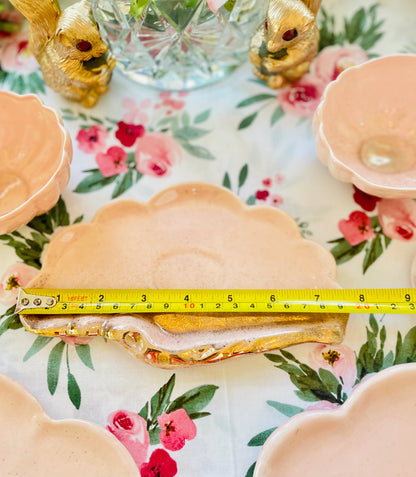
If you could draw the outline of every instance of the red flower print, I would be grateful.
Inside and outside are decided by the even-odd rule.
[[[81,129],[78,133],[76,139],[78,142],[78,148],[82,151],[86,153],[92,153],[94,154],[102,151],[105,147],[106,141],[108,137],[108,133],[106,129],[100,125],[94,125],[87,129]]]
[[[257,200],[261,200],[265,201],[269,195],[270,194],[269,191],[265,190],[258,190],[256,193],[256,198]]]
[[[378,210],[378,217],[384,233],[387,237],[403,241],[411,241],[416,240],[416,202],[411,199],[383,199],[379,201]]]
[[[140,471],[141,477],[174,477],[177,473],[177,464],[164,449],[156,449],[150,457],[149,462],[145,463],[140,466]]]
[[[272,182],[271,178],[267,178],[263,180],[262,183],[264,187],[271,187],[272,183]]]
[[[108,149],[106,153],[98,153],[95,159],[100,171],[104,177],[110,177],[119,174],[124,173],[128,171],[127,160],[127,153],[121,148],[117,146],[113,146]]]
[[[128,147],[133,146],[137,138],[142,137],[145,133],[145,127],[142,125],[137,125],[125,123],[126,122],[122,121],[118,122],[118,128],[114,136],[120,141],[122,145]]]
[[[164,413],[158,417],[158,421],[159,425],[162,430],[159,437],[161,442],[166,449],[174,451],[180,450],[185,444],[185,440],[191,440],[195,438],[197,430],[195,424],[184,409],[180,409],[168,414]]]
[[[136,153],[135,151],[136,167],[140,173],[155,176],[159,176],[168,175],[172,166],[180,161],[182,153],[180,147],[173,137],[163,133],[152,132],[147,134],[137,142]]]
[[[123,410],[119,410],[109,414],[107,421],[108,423],[107,428],[127,449],[132,456],[138,467],[142,465],[146,458],[150,441],[149,434],[147,430],[147,421],[136,413]],[[153,476],[153,474],[149,474],[148,475]]]
[[[373,239],[375,237],[375,233],[371,227],[371,219],[364,212],[358,211],[353,211],[350,215],[348,220],[341,220],[338,225],[340,231],[351,246],[354,246],[366,241]]]
[[[357,188],[354,184],[353,186],[354,188],[354,192],[353,197],[355,202],[359,205],[365,210],[368,211],[372,211],[376,208],[377,202],[381,200],[379,197],[373,196],[366,193]]]
[[[306,74],[300,80],[281,90],[281,91],[278,95],[278,100],[285,113],[289,113],[301,117],[312,117],[321,99],[322,94],[325,88],[325,83],[319,78],[311,74]]]

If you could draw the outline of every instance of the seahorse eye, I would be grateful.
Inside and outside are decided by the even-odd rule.
[[[79,42],[78,42],[76,46],[79,51],[85,52],[91,50],[92,46],[90,42],[84,40]]]
[[[292,40],[298,36],[298,32],[296,28],[295,28],[285,31],[282,36],[283,40],[287,41],[291,41]]]

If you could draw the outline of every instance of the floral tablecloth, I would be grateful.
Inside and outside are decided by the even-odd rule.
[[[320,14],[321,48],[311,70],[299,83],[275,93],[254,77],[248,64],[219,84],[187,94],[162,93],[136,85],[116,71],[109,91],[91,111],[65,100],[45,86],[35,60],[28,51],[26,31],[0,34],[0,88],[23,93],[33,92],[60,112],[75,146],[70,182],[57,205],[49,212],[11,234],[0,236],[0,371],[16,379],[35,395],[52,418],[80,418],[108,428],[130,451],[144,477],[251,476],[261,446],[269,434],[291,416],[312,408],[333,408],[342,404],[357,384],[367,375],[400,363],[416,361],[416,319],[409,315],[351,315],[344,344],[336,346],[309,344],[267,354],[228,360],[219,364],[172,371],[155,369],[134,358],[118,345],[99,339],[79,345],[57,338],[36,337],[23,329],[13,312],[17,285],[25,285],[40,269],[44,250],[57,230],[66,225],[91,220],[100,206],[119,197],[145,201],[167,186],[195,180],[226,186],[248,204],[259,204],[282,209],[295,218],[304,236],[332,251],[338,265],[338,281],[343,288],[410,287],[410,265],[416,253],[416,202],[410,199],[389,200],[372,197],[347,184],[336,181],[317,158],[310,120],[326,85],[346,67],[376,56],[416,51],[416,3],[412,0],[381,0],[378,6],[367,0],[324,0]]]

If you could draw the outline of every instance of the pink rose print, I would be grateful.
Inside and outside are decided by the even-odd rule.
[[[305,411],[324,410],[331,410],[336,409],[340,407],[335,404],[328,401],[319,401],[315,403],[310,405],[305,408]]]
[[[271,178],[267,178],[263,180],[262,183],[264,187],[268,187],[268,188],[272,186],[272,182]]]
[[[158,176],[168,175],[171,167],[180,161],[181,157],[181,149],[177,142],[169,135],[162,133],[155,132],[147,134],[138,140],[135,155],[137,170],[141,173],[157,177]]]
[[[284,176],[282,174],[278,173],[275,176],[275,181],[277,184],[281,184],[284,180]]]
[[[256,193],[256,198],[257,200],[261,200],[265,201],[269,196],[270,195],[269,191],[265,190],[258,190]]]
[[[113,146],[108,149],[106,153],[98,153],[95,159],[101,173],[105,177],[109,177],[127,172],[128,172],[127,157],[127,153],[121,148],[117,146]]]
[[[309,363],[311,367],[317,371],[321,368],[331,371],[334,376],[342,379],[344,385],[344,389],[348,394],[352,389],[357,379],[356,358],[352,349],[345,345],[330,345],[318,344],[315,348],[309,355]]]
[[[225,4],[227,0],[207,0],[207,3],[210,9],[215,13],[219,8]]]
[[[366,193],[357,188],[355,185],[353,185],[354,189],[353,200],[365,210],[368,211],[372,211],[376,208],[377,202],[381,200],[379,197],[373,196]]]
[[[177,473],[177,466],[176,462],[172,459],[166,451],[162,449],[156,449],[150,457],[149,462],[145,463],[140,466],[140,471],[141,477],[174,477]]]
[[[371,219],[364,212],[358,211],[354,211],[349,215],[349,219],[347,220],[344,219],[339,222],[338,227],[340,231],[351,246],[357,245],[365,241],[375,238],[375,234],[371,226]]]
[[[120,141],[122,145],[128,147],[133,146],[137,139],[137,138],[142,137],[145,133],[145,129],[143,125],[137,125],[125,123],[123,120],[118,123],[118,128],[115,133],[115,137]]]
[[[16,304],[16,301],[19,287],[24,287],[40,272],[35,268],[22,263],[16,263],[8,268],[1,278],[0,285],[0,304],[10,307]]]
[[[186,104],[184,100],[179,100],[172,98],[172,93],[170,92],[162,92],[158,95],[162,100],[162,106],[171,108],[174,110],[180,110],[184,108]]]
[[[6,5],[0,13],[0,22],[7,22],[14,25],[18,31],[20,28],[24,20],[23,15],[18,11],[14,9],[11,9]],[[10,37],[14,33],[7,32],[0,29],[0,44],[2,39]]]
[[[369,59],[365,51],[361,47],[353,45],[343,46],[335,45],[324,48],[315,59],[312,66],[312,72],[327,84],[334,80],[347,68],[364,63]]]
[[[278,207],[283,204],[284,201],[282,197],[278,194],[272,194],[270,197],[270,202],[272,206],[277,207]]]
[[[94,125],[87,129],[81,129],[78,133],[76,139],[78,143],[78,148],[82,151],[89,154],[95,154],[102,151],[105,147],[108,136],[108,133],[104,126],[98,125]]]
[[[149,116],[144,110],[150,107],[152,103],[150,99],[147,98],[139,103],[130,98],[125,98],[122,102],[123,106],[127,111],[123,117],[123,122],[130,124],[134,123],[145,124],[149,122]]]
[[[185,440],[191,440],[195,438],[197,431],[196,426],[192,419],[190,419],[187,413],[184,409],[180,409],[168,414],[164,413],[158,417],[158,421],[159,425],[162,430],[160,434],[160,441],[167,450],[176,451],[182,449],[185,444]]]
[[[28,75],[37,70],[39,66],[36,60],[29,50],[28,41],[28,32],[21,32],[10,36],[9,35],[8,40],[0,51],[0,61],[2,69],[8,73],[12,73],[17,72],[21,74]]]
[[[300,80],[281,90],[278,96],[278,100],[285,113],[289,113],[297,116],[309,118],[312,117],[321,99],[322,94],[325,88],[325,84],[323,80],[311,74],[305,74]]]
[[[88,337],[68,336],[60,336],[61,340],[65,343],[72,346],[83,345],[89,344],[92,341],[93,337]]]
[[[150,442],[146,421],[136,413],[123,410],[119,410],[109,414],[107,421],[108,423],[107,428],[127,449],[132,456],[138,467],[142,465],[146,458]]]
[[[416,203],[411,199],[381,199],[378,205],[378,217],[383,230],[383,233],[390,238],[405,241],[411,241],[416,240]]]

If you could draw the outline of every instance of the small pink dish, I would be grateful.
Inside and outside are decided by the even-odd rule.
[[[315,115],[313,124],[318,156],[335,178],[344,182],[351,182],[360,189],[369,194],[385,198],[416,198],[416,96],[415,92],[416,76],[416,55],[393,55],[373,60],[347,69],[332,83],[327,87]]]
[[[47,415],[37,400],[25,388],[9,377],[0,373],[0,420],[2,424],[0,430],[0,447],[1,451],[0,468],[0,476],[31,477],[101,477],[123,476],[128,477],[140,477],[140,473],[133,459],[125,447],[109,432],[95,424],[75,419],[53,420]]]
[[[254,477],[413,477],[416,473],[416,463],[414,457],[414,431],[416,427],[416,363],[409,363],[391,367],[371,377],[357,386],[346,402],[338,409],[326,411],[315,410],[303,412],[290,419],[273,433],[267,440],[262,449],[254,472]]]
[[[69,181],[70,165],[72,158],[72,146],[70,136],[63,126],[60,116],[52,109],[43,105],[36,95],[25,95],[21,96],[10,92],[0,92],[0,234],[8,233],[27,223],[37,215],[44,213],[53,207]]]

